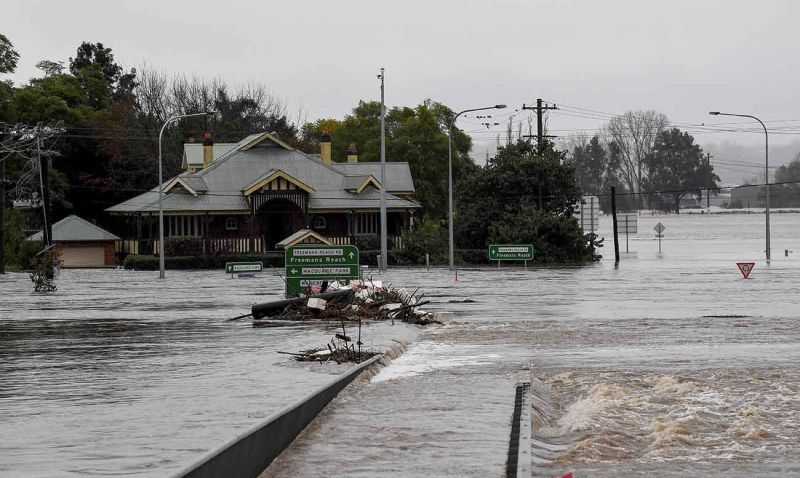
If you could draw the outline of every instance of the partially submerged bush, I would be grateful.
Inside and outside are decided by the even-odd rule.
[[[35,292],[42,292],[46,293],[53,292],[58,289],[55,283],[55,276],[56,268],[60,266],[60,261],[57,250],[52,246],[32,258],[32,270],[30,276],[33,283]]]

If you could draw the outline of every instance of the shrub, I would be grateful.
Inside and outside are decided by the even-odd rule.
[[[498,219],[490,224],[489,229],[490,243],[500,244],[504,243],[511,244],[533,244],[535,253],[534,262],[583,262],[592,260],[591,249],[587,239],[582,232],[574,218],[570,216],[566,217],[547,213],[537,209],[522,212],[502,214]]]
[[[284,258],[282,254],[270,254],[268,255],[212,256],[167,256],[165,260],[165,268],[173,270],[214,269],[223,269],[226,262],[254,262],[259,261],[263,263],[265,267],[283,267],[284,263]],[[128,255],[122,264],[125,269],[138,270],[159,270],[159,260],[158,256],[146,255]]]
[[[380,245],[378,236],[372,235],[367,236],[355,236],[355,244],[359,251],[375,251],[380,249]]]
[[[403,233],[403,248],[395,251],[397,260],[401,264],[425,264],[425,255],[430,253],[430,260],[432,264],[440,264],[448,262],[448,242],[447,229],[437,221],[429,219],[425,219],[412,231],[407,231]]]

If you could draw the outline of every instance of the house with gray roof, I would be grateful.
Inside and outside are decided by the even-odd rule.
[[[164,183],[165,241],[195,240],[204,253],[258,253],[276,250],[278,243],[299,230],[309,229],[337,244],[354,244],[360,239],[376,238],[379,232],[380,180],[380,163],[359,163],[355,153],[348,156],[348,163],[332,163],[329,142],[323,141],[320,156],[306,154],[290,146],[270,133],[249,135],[237,143],[217,148],[208,140],[201,145],[186,145],[184,152],[184,172]],[[387,226],[390,242],[397,242],[403,230],[412,226],[415,212],[421,207],[414,199],[414,184],[408,163],[390,161],[386,166],[386,201],[388,213]],[[156,247],[159,189],[157,187],[107,209],[107,213],[128,217],[127,237],[138,242],[128,252],[150,254]]]

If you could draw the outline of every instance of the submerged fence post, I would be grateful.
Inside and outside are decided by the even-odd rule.
[[[430,257],[429,253],[426,253],[425,256],[426,265],[426,269],[429,273],[430,269]]]

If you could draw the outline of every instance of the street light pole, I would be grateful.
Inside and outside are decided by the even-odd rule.
[[[386,163],[385,140],[385,117],[384,90],[385,72],[384,68],[380,68],[380,73],[378,76],[381,82],[380,86],[381,102],[380,125],[380,154],[381,170],[380,211],[380,236],[381,258],[379,268],[384,272],[388,269],[387,221],[386,198]]]
[[[757,121],[763,128],[765,135],[765,179],[766,197],[765,218],[766,240],[766,259],[768,265],[771,259],[770,223],[770,185],[769,174],[768,145],[768,131],[766,125],[760,119],[753,115],[724,113],[717,111],[713,111],[708,114],[715,116],[730,116],[748,118]]]
[[[164,280],[165,276],[164,232],[163,209],[163,184],[162,147],[162,140],[164,131],[169,124],[184,118],[213,115],[215,112],[205,112],[201,113],[197,113],[173,116],[167,119],[160,130],[158,145],[158,163],[159,185],[159,196],[158,200],[159,212],[159,278]]]
[[[470,109],[463,110],[457,113],[450,122],[448,129],[448,224],[449,246],[449,269],[454,271],[454,225],[453,202],[453,185],[452,162],[452,132],[458,117],[464,113],[494,109],[504,109],[507,105],[499,104],[494,106]]]

